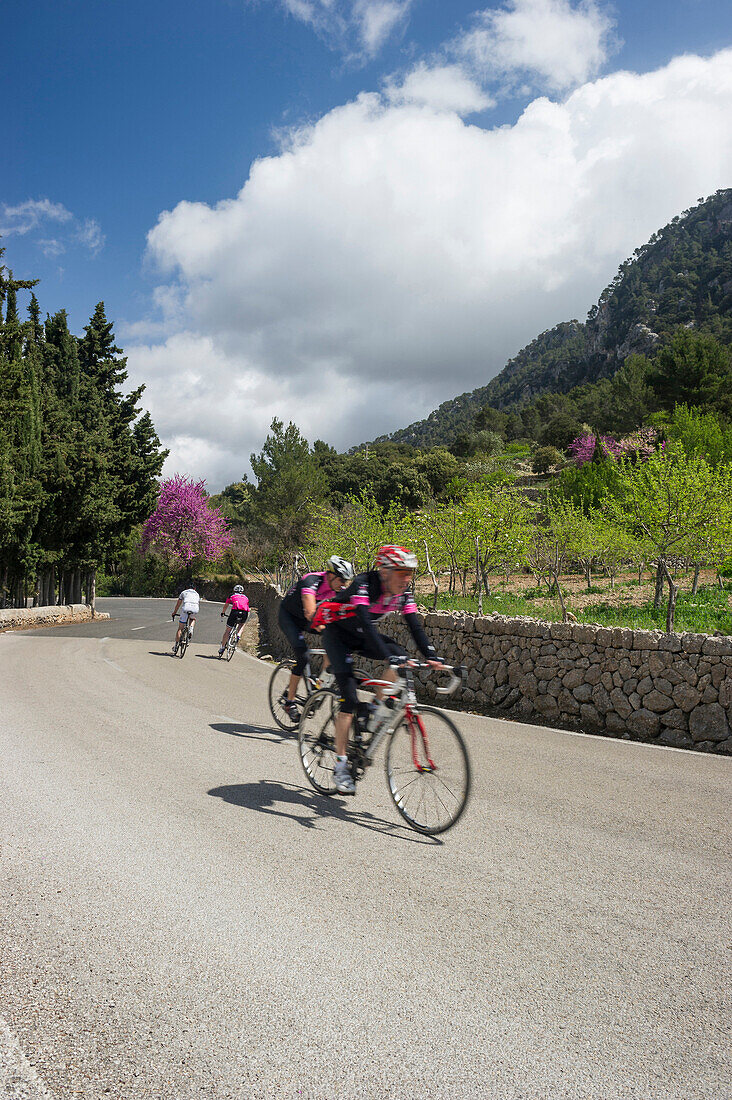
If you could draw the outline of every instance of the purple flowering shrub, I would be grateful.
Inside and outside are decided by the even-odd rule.
[[[568,450],[577,465],[581,466],[593,460],[599,447],[604,457],[614,460],[624,457],[645,460],[658,449],[658,432],[653,428],[641,428],[617,441],[613,436],[599,436],[599,444],[596,434],[586,434],[578,437],[569,445]]]
[[[191,479],[177,475],[161,483],[157,507],[144,523],[141,542],[141,551],[153,550],[178,568],[185,568],[195,562],[207,562],[216,560],[233,545],[227,522],[219,510],[210,508],[204,491],[205,481],[195,482]]]

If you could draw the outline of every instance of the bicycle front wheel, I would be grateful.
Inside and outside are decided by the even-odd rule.
[[[286,660],[276,666],[270,678],[268,691],[269,705],[272,716],[279,727],[287,733],[294,733],[298,727],[298,722],[290,718],[281,701],[287,694],[294,661]],[[297,705],[299,711],[301,711],[308,697],[305,685],[305,679],[301,677],[294,701]]]
[[[389,790],[397,810],[411,827],[424,834],[436,835],[452,827],[459,819],[467,804],[471,782],[470,764],[463,738],[454,723],[442,712],[429,706],[407,711],[389,740],[386,757],[386,774]]]
[[[334,698],[332,692],[327,689],[321,689],[312,694],[303,709],[299,725],[298,742],[302,766],[310,783],[318,792],[329,795],[336,792],[334,773],[336,760],[335,745],[335,717]]]

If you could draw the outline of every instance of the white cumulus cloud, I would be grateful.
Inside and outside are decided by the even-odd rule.
[[[475,80],[470,77],[461,66],[454,64],[436,64],[432,65],[422,62],[409,72],[400,83],[392,79],[387,83],[385,91],[388,98],[393,104],[414,104],[442,111],[450,111],[462,116],[482,111],[496,105]]]
[[[463,103],[444,110],[429,96],[404,101],[367,93],[293,134],[279,154],[256,162],[238,196],[214,206],[187,201],[162,214],[148,237],[149,257],[167,274],[157,295],[178,328],[166,339],[128,348],[132,373],[148,384],[147,399],[162,436],[176,452],[168,467],[222,481],[239,478],[251,450],[259,449],[272,415],[295,420],[310,441],[321,436],[341,448],[408,424],[445,399],[486,382],[533,336],[561,320],[584,315],[624,258],[682,209],[729,183],[732,175],[732,49],[707,58],[686,55],[647,75],[621,71],[580,87],[559,104],[543,97],[532,101],[515,124],[487,130],[460,118]]]
[[[394,31],[406,23],[413,0],[279,0],[284,8],[295,18],[311,26],[331,47],[351,52],[355,51],[371,57],[375,55]]]
[[[592,0],[584,0],[574,5],[568,0],[508,0],[507,7],[484,10],[476,15],[474,27],[453,44],[453,49],[489,82],[527,79],[532,83],[553,92],[560,92],[584,82],[599,72],[607,58],[611,44],[612,21],[607,12]]]

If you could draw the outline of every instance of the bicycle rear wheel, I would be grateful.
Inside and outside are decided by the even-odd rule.
[[[405,714],[389,740],[386,757],[386,774],[388,787],[397,810],[411,827],[424,834],[436,835],[452,827],[459,819],[467,804],[471,782],[470,764],[463,738],[454,723],[442,711],[429,707],[421,707]]]
[[[238,643],[238,635],[233,629],[228,640],[224,655],[227,662],[232,659]]]
[[[302,765],[309,782],[320,793],[333,795],[336,791],[334,772],[336,759],[335,746],[335,727],[334,720],[336,711],[333,694],[326,688],[313,693],[308,700],[301,715],[298,737],[298,743]]]
[[[276,666],[270,678],[268,691],[269,705],[272,716],[279,727],[285,732],[293,733],[297,730],[299,722],[291,719],[284,708],[281,701],[282,697],[287,695],[294,661],[286,660]],[[304,677],[300,679],[294,701],[301,712],[308,697]]]
[[[190,635],[187,629],[182,633],[178,648],[178,656],[182,659],[186,652],[190,639]]]

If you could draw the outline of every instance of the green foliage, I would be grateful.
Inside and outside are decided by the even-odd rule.
[[[4,321],[0,315],[0,484],[0,601],[23,602],[44,576],[45,599],[55,599],[56,582],[63,582],[63,599],[81,598],[81,574],[116,559],[132,527],[142,519],[154,502],[157,476],[165,459],[148,413],[141,416],[138,402],[142,388],[125,395],[118,389],[126,378],[125,362],[114,342],[111,324],[106,318],[100,302],[82,340],[78,340],[69,332],[66,313],[62,309],[41,326],[38,302],[32,295],[26,323],[19,320],[16,292],[31,288],[35,283],[5,277],[0,266],[0,301],[7,301]]]
[[[560,465],[564,462],[564,457],[554,446],[544,446],[538,448],[534,454],[532,460],[532,469],[535,473],[542,474],[546,474],[552,469]]]
[[[324,500],[327,489],[327,481],[320,463],[311,450],[307,441],[292,422],[286,428],[281,420],[274,418],[261,453],[249,456],[256,483],[251,495],[251,512],[253,519],[267,530],[278,545],[293,547],[301,543],[307,530],[313,508]]]

